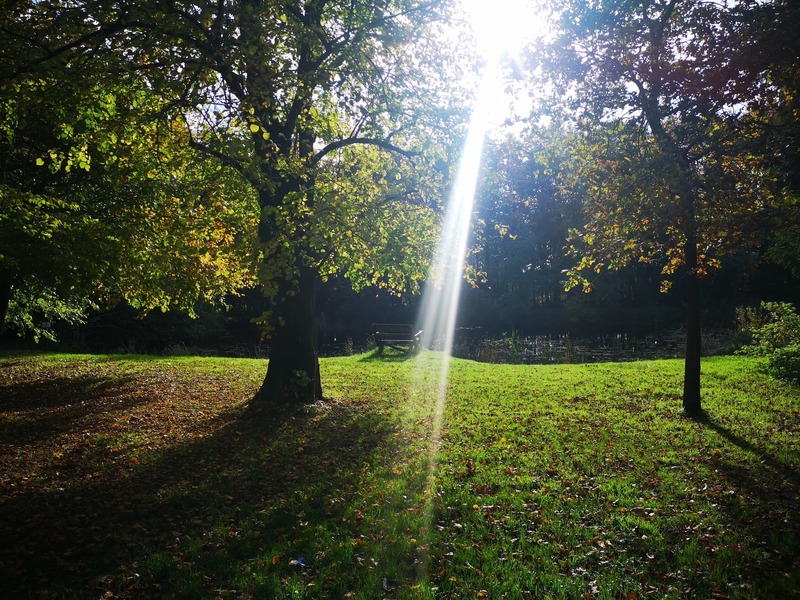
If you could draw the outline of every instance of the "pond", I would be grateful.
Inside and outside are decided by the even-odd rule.
[[[674,358],[684,357],[685,337],[682,331],[668,332],[646,336],[633,336],[623,333],[610,335],[575,337],[568,334],[556,335],[537,335],[505,334],[499,338],[492,338],[472,330],[458,330],[456,336],[453,352],[454,356],[485,362],[533,364],[612,362]],[[732,332],[721,331],[703,333],[703,355],[725,354],[737,349]]]

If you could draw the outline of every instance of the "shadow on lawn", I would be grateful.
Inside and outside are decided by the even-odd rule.
[[[714,460],[715,469],[728,483],[733,492],[719,503],[733,523],[749,531],[755,540],[759,540],[763,550],[758,564],[749,565],[754,580],[762,578],[764,572],[784,574],[793,577],[800,586],[800,522],[796,519],[800,511],[800,475],[796,469],[773,456],[752,441],[746,439],[720,423],[707,419],[704,424],[732,444],[756,457],[756,461],[737,461],[721,458]]]
[[[313,556],[317,526],[342,520],[348,500],[358,495],[358,481],[391,430],[380,415],[366,408],[333,403],[304,409],[265,405],[260,412],[218,413],[204,424],[208,433],[150,450],[124,451],[110,459],[107,450],[95,467],[91,464],[104,449],[85,449],[72,458],[75,463],[62,465],[61,485],[4,485],[0,490],[0,571],[5,597],[213,597],[240,584],[244,565],[259,563],[273,569],[290,569],[288,559],[293,556]],[[51,383],[63,396],[62,405],[118,392],[127,384],[86,378],[73,380],[70,387]],[[70,426],[47,417],[32,424],[42,440],[66,433]],[[15,403],[43,391],[39,384],[15,385]],[[13,444],[15,435],[27,436],[32,430],[18,429],[3,436],[3,444]],[[162,403],[164,398],[144,395],[137,403]],[[268,565],[269,557],[280,551],[280,565]],[[275,598],[277,590],[260,590],[260,594]]]
[[[783,479],[787,479],[796,487],[800,486],[800,473],[790,465],[783,462],[777,459],[760,448],[755,444],[742,437],[723,425],[714,421],[710,418],[706,418],[702,423],[728,441],[741,449],[750,453],[757,457],[767,471],[772,471],[772,475],[778,476]]]
[[[386,349],[382,352],[376,349],[362,357],[359,361],[366,362],[404,362],[412,359],[419,354],[418,352],[411,350],[405,350],[390,348],[391,349]]]
[[[130,396],[128,387],[134,383],[131,377],[114,378],[110,377],[83,377],[75,378],[56,376],[47,379],[14,385],[0,386],[0,392],[3,398],[0,404],[0,417],[7,416],[17,413],[24,413],[27,418],[23,420],[8,420],[0,431],[0,444],[12,443],[16,440],[23,440],[27,443],[51,438],[55,440],[58,436],[69,431],[76,421],[93,414],[127,410],[143,402],[141,398]]]

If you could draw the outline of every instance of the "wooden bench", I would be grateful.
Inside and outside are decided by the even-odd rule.
[[[385,346],[400,349],[404,347],[410,352],[421,349],[421,340],[422,330],[415,332],[415,327],[411,324],[403,324],[377,323],[373,325],[375,339],[379,354],[382,353]]]

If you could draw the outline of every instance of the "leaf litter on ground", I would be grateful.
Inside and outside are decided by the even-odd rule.
[[[0,571],[11,597],[459,598],[463,597],[584,598],[791,598],[800,583],[798,521],[799,406],[797,389],[760,376],[747,359],[728,357],[704,360],[704,386],[709,422],[699,423],[680,416],[680,361],[541,367],[453,362],[440,444],[432,443],[434,388],[414,388],[416,373],[431,358],[427,352],[409,361],[380,361],[369,355],[323,360],[327,401],[305,408],[268,404],[255,411],[248,403],[263,377],[264,360],[26,355],[0,358]]]

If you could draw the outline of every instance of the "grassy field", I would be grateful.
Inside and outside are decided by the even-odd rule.
[[[800,598],[800,390],[760,374],[751,358],[725,357],[703,359],[703,383],[708,422],[687,421],[680,413],[681,361],[561,366],[494,365],[454,360],[441,420],[436,413],[438,354],[426,353],[416,357],[360,355],[321,362],[327,401],[310,407],[249,409],[247,402],[259,385],[267,363],[255,360],[110,356],[8,355],[0,356],[0,578],[4,598],[587,598]]]

